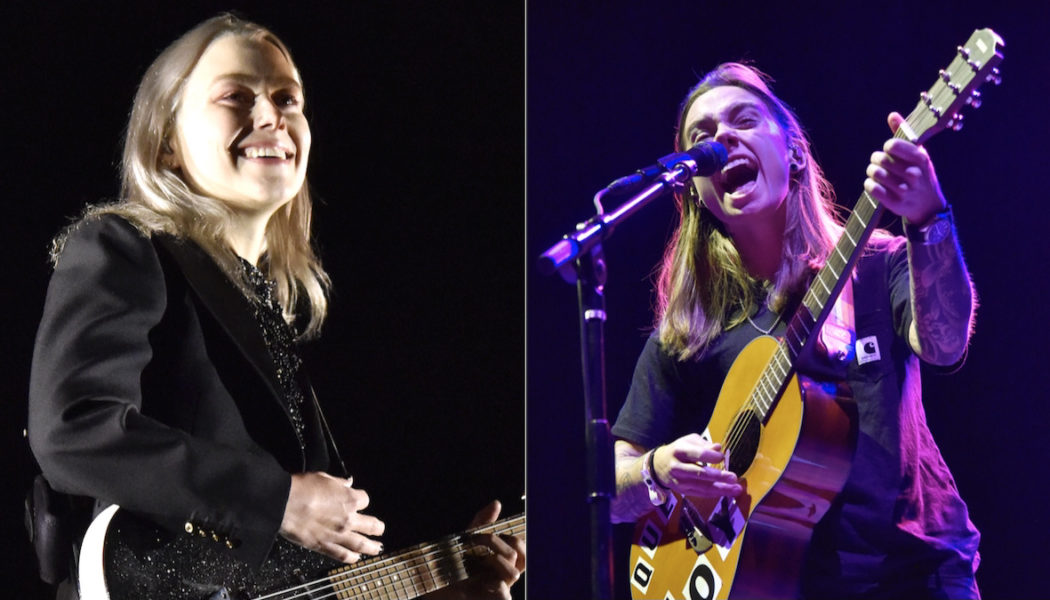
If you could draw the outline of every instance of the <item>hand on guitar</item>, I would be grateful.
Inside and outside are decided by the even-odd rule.
[[[493,598],[507,600],[511,598],[510,589],[525,569],[526,542],[521,538],[507,535],[477,534],[471,539],[494,552],[471,572],[471,576],[465,580],[426,596],[429,600],[459,600]],[[501,507],[500,501],[493,501],[479,511],[469,525],[470,529],[494,523],[499,515]]]
[[[908,334],[909,345],[921,359],[931,364],[946,366],[956,364],[964,357],[972,329],[974,301],[973,288],[954,234],[944,235],[944,231],[952,232],[950,211],[944,216],[948,205],[938,182],[930,157],[923,147],[902,139],[895,138],[886,142],[882,151],[873,153],[864,186],[870,195],[905,220],[905,232],[911,240],[921,240],[918,244],[910,244],[909,267],[912,283],[912,322]],[[893,112],[888,117],[889,128],[896,133],[904,121],[900,114]],[[933,225],[939,223],[941,234],[928,236],[923,232],[938,231]],[[908,234],[909,227],[918,234]]]
[[[921,226],[927,223],[935,214],[944,210],[947,205],[930,158],[924,147],[901,138],[891,138],[884,145],[882,150],[871,154],[871,162],[866,170],[867,178],[864,183],[865,190],[889,210],[915,225]],[[893,112],[887,117],[891,132],[896,133],[905,119],[899,113]]]
[[[743,489],[734,473],[711,466],[725,460],[720,444],[712,444],[697,434],[689,434],[656,449],[654,457],[654,476],[659,483],[681,494],[706,497],[728,496],[733,497],[740,495]],[[617,440],[614,445],[617,486],[617,494],[610,507],[612,522],[632,522],[654,509],[641,475],[642,459],[647,459],[648,448],[625,440]]]
[[[743,489],[734,473],[711,466],[726,460],[719,444],[714,444],[705,440],[698,434],[689,434],[656,449],[654,457],[655,476],[659,482],[683,495],[709,497],[726,496],[735,497],[742,493]]]
[[[290,493],[280,531],[281,535],[302,546],[346,563],[353,563],[360,559],[362,554],[375,555],[383,550],[382,544],[367,536],[379,536],[385,531],[385,524],[374,516],[359,513],[368,506],[369,500],[366,492],[352,487],[352,480],[337,478],[327,474],[315,472],[311,473],[293,474]]]

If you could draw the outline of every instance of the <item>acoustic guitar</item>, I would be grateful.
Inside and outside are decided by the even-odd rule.
[[[814,526],[823,517],[846,481],[856,437],[855,407],[844,385],[817,381],[796,372],[796,360],[813,345],[881,215],[884,208],[865,191],[846,222],[843,233],[806,292],[782,339],[762,335],[744,348],[729,370],[703,437],[721,444],[728,459],[717,466],[736,473],[745,491],[737,498],[700,498],[671,494],[667,502],[637,521],[630,556],[630,580],[633,598],[707,600],[733,598],[797,598],[801,566]],[[1003,41],[993,30],[983,29],[974,32],[897,131],[896,136],[920,144],[945,128],[960,129],[962,107],[980,105],[979,87],[988,80],[998,84]]]

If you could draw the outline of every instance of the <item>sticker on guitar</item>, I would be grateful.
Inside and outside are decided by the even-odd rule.
[[[686,598],[690,600],[713,600],[718,594],[722,586],[722,580],[718,573],[703,554],[699,554],[695,563],[678,596],[672,594],[671,590],[667,590],[664,596],[664,600],[675,600],[675,598]],[[633,587],[642,595],[638,597],[649,598],[648,590],[653,574],[653,565],[641,558],[634,565],[631,581]]]
[[[699,555],[680,597],[692,600],[713,600],[722,588],[722,581],[717,572],[703,554]],[[668,598],[672,597],[668,593]]]

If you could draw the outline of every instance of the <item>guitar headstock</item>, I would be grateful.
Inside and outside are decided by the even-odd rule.
[[[956,55],[947,68],[940,71],[938,79],[928,91],[922,93],[920,102],[907,118],[907,125],[912,129],[908,138],[917,143],[921,143],[947,127],[958,131],[962,126],[962,109],[966,106],[979,107],[981,100],[979,87],[988,81],[997,85],[1002,82],[997,67],[1003,58],[1001,50],[1005,44],[1000,36],[990,29],[986,28],[975,31],[964,46],[958,47]]]

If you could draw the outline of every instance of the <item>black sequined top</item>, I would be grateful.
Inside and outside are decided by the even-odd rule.
[[[301,448],[305,450],[304,425],[302,416],[303,392],[298,382],[298,373],[302,363],[295,351],[294,333],[290,325],[284,320],[282,308],[275,296],[276,282],[268,279],[258,268],[242,258],[241,262],[249,284],[254,294],[249,298],[255,319],[258,324],[276,369],[276,373],[285,406],[289,413]]]

